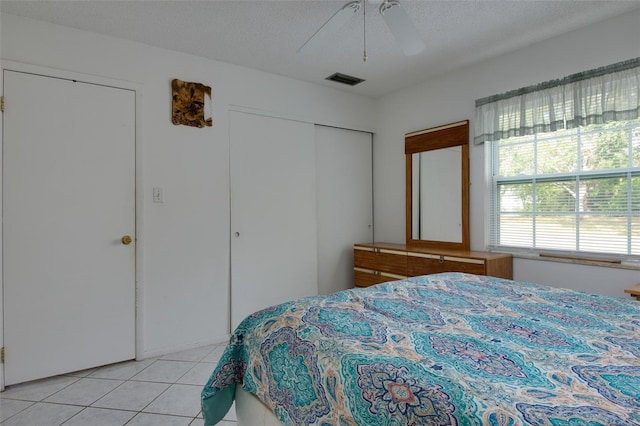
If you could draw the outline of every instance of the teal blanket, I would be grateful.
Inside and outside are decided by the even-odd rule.
[[[618,425],[640,425],[640,302],[489,277],[450,272],[382,284],[365,289],[346,290],[327,296],[306,298],[258,311],[241,322],[202,393],[202,407],[206,426],[212,426],[222,419],[230,407],[238,385],[261,400],[286,425]]]

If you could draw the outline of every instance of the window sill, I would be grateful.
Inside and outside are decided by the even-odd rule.
[[[640,271],[640,261],[633,261],[627,260],[620,263],[614,263],[605,260],[601,261],[589,259],[584,259],[577,257],[555,257],[551,255],[547,256],[542,256],[537,253],[529,253],[514,251],[495,250],[497,252],[510,253],[514,258],[518,258],[530,260],[535,260],[547,262],[568,263],[575,264],[610,268],[621,269],[636,270]]]

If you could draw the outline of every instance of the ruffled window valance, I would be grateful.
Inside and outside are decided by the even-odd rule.
[[[478,144],[518,136],[522,136],[573,128],[585,125],[637,119],[640,115],[640,57],[622,62],[535,85],[476,100],[475,131],[474,143]]]

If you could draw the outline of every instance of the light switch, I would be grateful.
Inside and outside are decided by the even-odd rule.
[[[162,203],[164,202],[163,197],[163,191],[161,187],[154,187],[153,190],[153,202],[156,203]]]

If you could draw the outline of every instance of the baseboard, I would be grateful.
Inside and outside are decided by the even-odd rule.
[[[227,334],[222,336],[217,336],[212,338],[188,344],[167,346],[160,348],[145,350],[141,356],[136,357],[137,360],[145,359],[163,356],[172,353],[184,351],[204,346],[218,344],[226,344],[229,340],[230,336]]]

